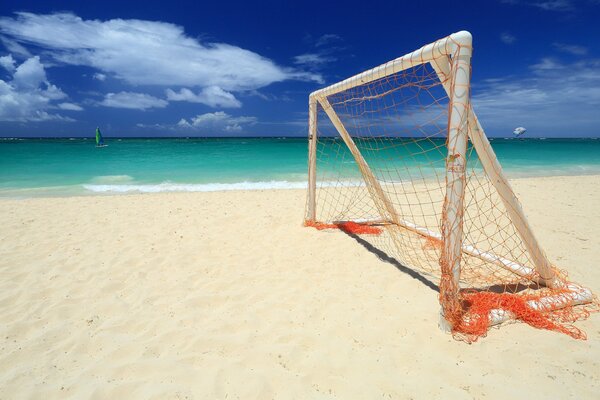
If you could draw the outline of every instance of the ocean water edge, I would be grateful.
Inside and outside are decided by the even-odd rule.
[[[6,139],[0,139],[0,197],[19,198],[141,193],[229,191],[233,190],[304,189],[307,184],[307,140],[303,138],[112,139],[107,137],[108,147],[96,148],[93,141],[84,139]],[[600,140],[592,139],[492,139],[491,143],[507,176],[513,178],[573,175],[600,175]],[[401,144],[380,151],[377,156],[386,161],[385,168],[396,168],[406,173],[392,178],[401,181],[411,179],[411,170],[422,171],[425,164],[435,166],[437,175],[443,170],[443,150],[436,141],[419,144],[419,152],[411,148],[406,138]],[[360,180],[358,171],[350,156],[338,142],[325,140],[319,150],[319,172],[324,172],[324,185],[332,185],[341,180],[351,183]],[[341,172],[328,161],[333,159],[342,160]],[[367,160],[372,157],[365,151]]]

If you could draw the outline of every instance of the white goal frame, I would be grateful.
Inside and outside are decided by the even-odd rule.
[[[530,268],[473,247],[463,244],[463,202],[466,180],[465,174],[467,145],[470,139],[485,172],[499,194],[508,215],[531,257],[541,285],[566,289],[565,294],[550,296],[528,303],[530,307],[549,311],[563,307],[591,302],[593,297],[591,291],[574,284],[567,284],[559,279],[534,235],[520,204],[503,172],[499,162],[470,103],[470,88],[472,37],[468,31],[460,31],[423,47],[413,52],[310,94],[309,101],[309,121],[307,221],[316,223],[317,121],[317,103],[322,108],[350,151],[361,172],[363,178],[372,188],[369,192],[375,202],[381,204],[392,220],[386,222],[402,227],[427,238],[442,240],[446,260],[451,267],[457,296],[460,289],[461,252],[498,265],[518,275],[531,278],[534,271]],[[444,205],[443,235],[405,220],[399,215],[343,124],[328,101],[327,97],[425,63],[429,63],[438,76],[448,96],[450,103],[447,141],[448,153],[446,164],[446,193]],[[510,313],[502,310],[493,310],[490,315],[491,324],[498,324],[511,318]],[[452,329],[442,317],[440,326],[445,330]]]

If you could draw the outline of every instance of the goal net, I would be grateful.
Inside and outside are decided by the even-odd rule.
[[[472,341],[486,334],[490,326],[511,320],[520,320],[536,327],[559,331],[577,338],[585,338],[584,333],[571,324],[597,308],[597,302],[589,290],[569,281],[565,272],[550,264],[535,237],[470,104],[471,34],[463,31],[425,46],[414,52],[311,94],[309,101],[309,179],[305,224],[320,229],[341,229],[351,235],[358,235],[405,266],[435,278],[439,283],[439,296],[441,307],[441,326],[463,340]]]

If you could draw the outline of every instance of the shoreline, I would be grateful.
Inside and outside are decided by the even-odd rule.
[[[177,183],[173,182],[151,183],[132,183],[114,184],[88,183],[71,185],[12,189],[0,189],[0,200],[21,200],[33,198],[63,198],[80,197],[85,198],[99,196],[145,195],[167,193],[206,193],[259,191],[300,190],[306,191],[307,187],[306,181],[244,181],[233,183]],[[572,174],[521,176],[511,176],[507,173],[509,182],[525,180],[542,180],[558,178],[571,178],[600,176],[600,172],[585,174]]]

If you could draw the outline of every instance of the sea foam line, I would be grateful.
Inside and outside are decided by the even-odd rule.
[[[248,190],[271,190],[294,189],[307,189],[307,183],[296,181],[267,181],[251,182],[246,181],[235,183],[208,183],[204,184],[180,183],[165,182],[157,184],[86,184],[82,185],[84,189],[97,193],[148,193],[171,192],[204,192],[225,191]],[[319,183],[319,187],[328,187],[339,186],[346,187],[361,186],[361,183],[357,181],[333,181]]]
[[[306,189],[308,183],[304,182],[272,181],[254,182],[246,182],[234,183],[208,183],[204,184],[178,183],[165,182],[157,184],[84,184],[83,187],[87,190],[98,193],[127,193],[131,192],[146,193],[173,192],[203,192],[224,191],[247,190],[289,189]]]

